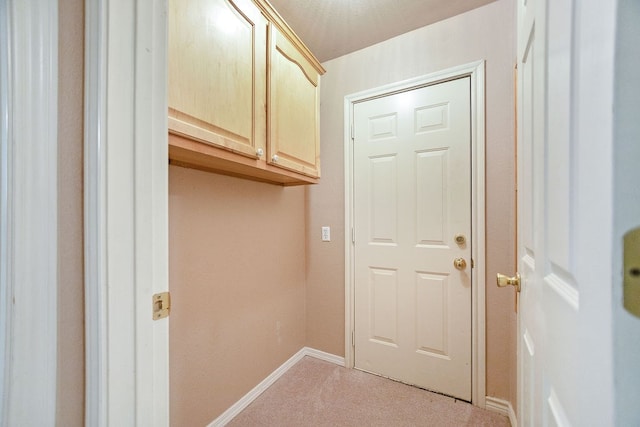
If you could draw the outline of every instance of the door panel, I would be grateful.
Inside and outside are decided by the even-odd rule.
[[[471,260],[470,79],[463,78],[354,104],[354,188],[355,236],[355,364],[357,368],[444,393],[466,400],[471,400]],[[466,261],[467,267],[458,271],[452,263],[458,256]],[[455,234],[463,234],[467,242],[459,245],[454,240]]]
[[[429,183],[429,185],[418,185],[416,197],[417,209],[417,244],[422,245],[445,245],[444,236],[447,219],[446,210],[446,184],[444,176],[447,172],[446,167],[448,163],[448,153],[446,149],[417,153],[416,159],[417,183]]]
[[[397,270],[374,268],[370,268],[370,293],[372,301],[370,324],[371,326],[371,339],[379,343],[390,345],[397,347],[397,316],[398,318],[397,301],[398,286],[397,277]]]
[[[390,244],[395,245],[397,242],[397,207],[398,200],[397,165],[396,156],[384,156],[371,159],[369,165],[371,178],[369,191],[371,195],[370,217],[371,223],[371,242],[377,244]]]
[[[434,355],[441,355],[446,356],[448,351],[447,340],[448,335],[447,308],[449,304],[448,299],[449,290],[448,287],[449,281],[446,275],[431,274],[424,272],[416,272],[416,307],[423,310],[417,310],[417,330],[416,332],[417,351]]]

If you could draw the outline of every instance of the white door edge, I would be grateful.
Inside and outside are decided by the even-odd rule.
[[[58,59],[58,3],[44,0],[27,2],[11,0],[0,2],[0,297],[0,426],[37,425],[46,426],[55,424],[57,405],[57,298],[58,289],[57,266],[58,262],[57,239],[57,181]]]
[[[106,66],[104,17],[106,6],[102,1],[86,0],[85,5],[85,31],[84,146],[84,217],[85,333],[85,425],[106,426],[107,388],[106,341],[106,317],[105,313],[106,299],[104,224],[105,187],[104,182],[104,146],[105,130],[103,126],[106,120]]]
[[[168,319],[152,321],[152,294],[168,290],[168,173],[166,61],[166,1],[142,0],[123,2],[104,0],[85,0],[85,183],[85,331],[86,341],[85,424],[93,426],[122,425],[169,425],[168,380]]]
[[[472,202],[472,257],[476,266],[472,269],[472,353],[472,404],[484,408],[486,393],[486,377],[485,290],[485,119],[484,100],[485,96],[484,77],[485,61],[481,60],[427,75],[370,89],[345,96],[344,107],[345,231],[345,305],[345,367],[354,368],[354,354],[352,342],[355,321],[354,316],[354,254],[352,238],[352,231],[354,226],[353,211],[353,150],[352,141],[353,104],[364,100],[457,78],[469,76],[471,81],[471,88]]]

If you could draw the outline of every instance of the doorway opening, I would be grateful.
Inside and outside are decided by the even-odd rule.
[[[351,368],[356,366],[356,267],[356,211],[354,131],[355,108],[356,104],[418,89],[430,87],[441,83],[468,78],[468,86],[470,90],[470,104],[469,131],[471,143],[470,158],[470,173],[471,223],[468,240],[473,242],[469,261],[466,271],[472,284],[470,313],[471,323],[471,364],[470,377],[472,403],[483,408],[485,404],[485,228],[484,206],[485,190],[484,173],[485,156],[484,137],[484,60],[436,73],[371,89],[345,97],[345,235],[352,237],[345,242],[345,364]]]

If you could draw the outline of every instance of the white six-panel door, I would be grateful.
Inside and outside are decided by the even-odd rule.
[[[470,79],[467,77],[361,102],[354,105],[354,204],[355,243],[355,366],[360,369],[471,401],[471,190]],[[456,258],[463,259],[467,266],[457,270],[453,263]],[[463,236],[465,243],[455,242],[456,235]]]
[[[542,206],[543,188],[543,153],[542,136],[544,132],[544,82],[545,52],[544,31],[535,31],[544,26],[544,6],[542,1],[531,0],[526,4],[519,2],[518,69],[518,213],[518,269],[522,277],[522,290],[520,295],[518,341],[518,400],[519,422],[524,426],[542,425],[542,380],[544,340],[544,314],[541,310],[542,304],[542,283],[539,270],[535,269],[543,263],[544,233],[535,233],[536,227],[544,227]]]
[[[611,81],[606,79],[608,69],[597,40],[605,40],[599,32],[598,15],[607,16],[601,2],[566,0],[518,0],[518,267],[522,277],[518,333],[518,421],[521,426],[596,426],[612,425],[611,316],[610,296],[611,276],[610,218],[611,190],[607,183],[611,175],[609,157],[611,100],[602,95],[610,92]]]

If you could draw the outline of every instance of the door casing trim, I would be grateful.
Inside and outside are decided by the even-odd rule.
[[[8,1],[0,3],[0,126],[0,426],[23,425],[52,425],[56,422],[58,379],[58,255],[58,32],[58,1]]]
[[[485,254],[485,78],[485,60],[480,60],[441,71],[347,95],[344,99],[344,127],[345,237],[345,314],[345,367],[353,368],[355,355],[352,340],[355,322],[354,313],[354,247],[351,236],[354,225],[353,190],[353,146],[352,142],[353,108],[355,103],[388,95],[396,92],[405,91],[436,84],[463,77],[470,77],[471,85],[471,105],[472,219],[472,257],[475,266],[472,270],[472,315],[472,404],[485,408],[486,388],[486,362],[485,301],[486,297],[485,282],[486,261]]]
[[[84,198],[85,332],[85,425],[104,427],[111,425],[151,425],[161,427],[169,425],[169,409],[168,318],[152,320],[152,294],[168,290],[168,169],[167,110],[167,2],[151,0],[120,1],[110,0],[85,0]]]

